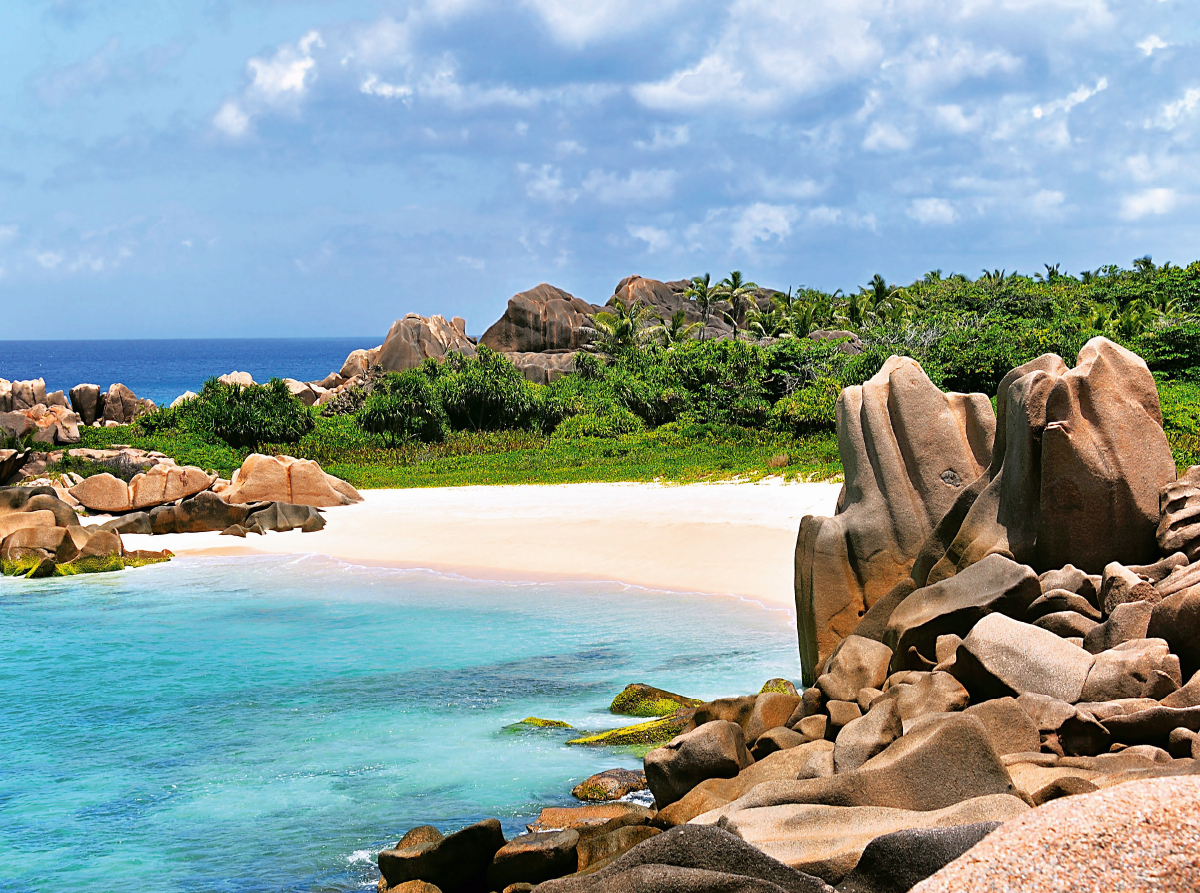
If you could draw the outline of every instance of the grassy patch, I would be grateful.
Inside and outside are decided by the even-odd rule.
[[[826,480],[842,473],[835,438],[831,433],[801,437],[729,426],[668,424],[657,429],[604,438],[557,438],[530,431],[456,432],[440,443],[389,446],[383,436],[363,433],[351,417],[318,418],[316,429],[291,446],[267,447],[272,451],[317,460],[325,470],[362,489],[507,484],[649,481],[683,483],[781,476],[791,480]],[[229,477],[250,451],[207,442],[192,434],[159,434],[143,436],[130,427],[82,429],[83,447],[102,448],[123,444],[163,452],[181,464],[196,465]],[[768,464],[783,457],[788,464],[777,468]]]

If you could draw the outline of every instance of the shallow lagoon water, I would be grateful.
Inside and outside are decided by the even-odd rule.
[[[495,814],[511,837],[545,805],[571,805],[570,787],[597,770],[640,764],[633,754],[564,745],[569,733],[552,730],[514,732],[503,727],[531,715],[562,720],[587,731],[626,723],[605,708],[627,682],[642,681],[703,698],[754,692],[770,676],[799,677],[794,628],[789,613],[726,597],[661,593],[614,584],[518,584],[474,581],[417,571],[354,567],[321,558],[175,559],[170,564],[87,578],[0,583],[0,890],[343,891],[375,884],[374,855],[413,825],[430,822],[447,831]]]

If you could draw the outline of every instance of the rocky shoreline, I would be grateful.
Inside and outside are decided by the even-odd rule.
[[[615,700],[615,711],[659,718],[573,743],[642,745],[652,809],[622,802],[546,811],[524,834],[506,842],[494,818],[446,836],[429,826],[414,829],[378,857],[381,893],[651,891],[959,891],[1193,889],[1200,865],[1200,538],[1200,466],[1176,479],[1151,375],[1139,357],[1101,337],[1086,344],[1074,369],[1050,355],[1013,370],[1001,383],[995,414],[986,395],[942,394],[914,361],[893,357],[869,383],[844,391],[838,403],[839,442],[847,477],[835,517],[803,519],[796,552],[797,627],[807,686],[801,694],[779,679],[756,695],[701,703],[642,685]],[[627,796],[628,787],[593,778],[579,788]]]

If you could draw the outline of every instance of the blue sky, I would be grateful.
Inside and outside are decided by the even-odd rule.
[[[475,335],[499,316],[509,295],[546,280],[598,304],[630,272],[665,279],[740,269],[762,285],[853,289],[876,272],[906,282],[934,268],[977,275],[983,266],[1029,271],[1057,262],[1070,272],[1144,255],[1185,263],[1200,257],[1200,11],[1193,0],[509,0],[175,0],[7,0],[0,11],[0,308],[6,337],[381,336],[404,312],[462,314]]]

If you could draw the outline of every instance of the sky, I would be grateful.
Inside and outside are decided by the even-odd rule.
[[[392,320],[409,312],[462,315],[475,335],[500,316],[510,295],[546,281],[600,304],[629,273],[669,280],[738,269],[763,286],[854,290],[877,272],[903,283],[934,269],[977,276],[984,267],[1031,272],[1053,262],[1074,273],[1147,255],[1181,264],[1200,258],[1200,8],[1189,0],[364,0],[3,0],[0,17],[0,338],[383,336]]]

